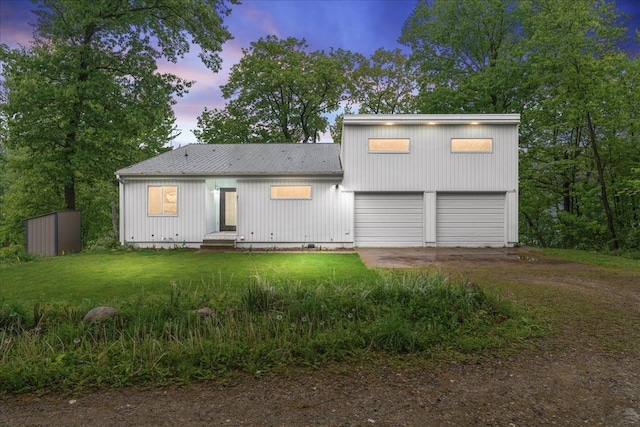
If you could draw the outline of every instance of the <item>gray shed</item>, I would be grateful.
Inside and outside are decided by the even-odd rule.
[[[81,211],[61,211],[29,218],[25,220],[26,226],[26,249],[28,253],[38,254],[48,256],[54,256],[69,253],[76,253],[80,252],[82,248],[81,239]]]

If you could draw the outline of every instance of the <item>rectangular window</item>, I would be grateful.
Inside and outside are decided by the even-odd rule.
[[[271,199],[311,199],[311,185],[287,185],[285,186],[271,186]]]
[[[163,215],[177,215],[177,186],[148,186],[148,215],[160,216]]]
[[[410,145],[410,140],[407,138],[395,138],[391,139],[375,138],[370,138],[368,141],[368,146],[369,152],[374,153],[409,153]]]
[[[451,152],[456,153],[492,153],[492,138],[451,138]]]

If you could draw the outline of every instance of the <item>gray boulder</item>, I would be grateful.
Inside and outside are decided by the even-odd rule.
[[[198,317],[205,319],[211,317],[213,314],[212,310],[210,308],[206,307],[197,310]]]
[[[100,306],[102,307],[97,307],[89,311],[85,316],[81,322],[88,323],[114,318],[119,313],[115,308],[106,306]]]

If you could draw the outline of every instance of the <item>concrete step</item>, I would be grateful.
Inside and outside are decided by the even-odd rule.
[[[203,240],[203,241],[200,247],[202,249],[206,249],[229,248],[235,248],[235,239],[212,239],[210,240]]]

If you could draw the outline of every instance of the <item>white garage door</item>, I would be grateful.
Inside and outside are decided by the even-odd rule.
[[[355,193],[355,245],[362,247],[388,247],[423,246],[423,193]]]
[[[437,246],[450,247],[460,246],[467,247],[502,247],[506,245],[505,238],[505,216],[504,211],[505,193],[438,193],[437,198],[437,225],[436,234]]]

